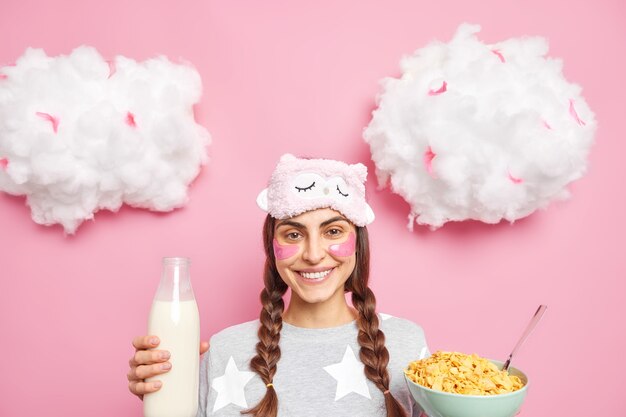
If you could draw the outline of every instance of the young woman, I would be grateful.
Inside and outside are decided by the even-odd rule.
[[[420,416],[420,411],[410,396],[402,372],[409,362],[429,355],[422,329],[410,321],[376,313],[376,300],[369,286],[369,246],[366,226],[375,218],[365,199],[366,168],[362,164],[350,165],[337,161],[317,159],[299,159],[287,154],[281,159],[272,176],[268,187],[257,198],[258,205],[268,212],[263,231],[266,258],[260,319],[225,329],[211,338],[210,351],[202,357],[201,370],[199,416],[239,416],[243,413],[258,417],[292,416],[296,417],[317,416],[349,417],[388,416]],[[136,353],[130,363],[129,390],[139,396],[158,390],[160,384],[146,383],[142,379],[169,371],[168,353],[152,349],[159,343],[150,343],[154,335],[135,338]],[[288,288],[292,290],[289,306],[285,310],[283,296]],[[351,292],[352,307],[346,301],[345,292]]]

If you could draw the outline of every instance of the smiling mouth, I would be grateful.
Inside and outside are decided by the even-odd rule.
[[[305,272],[301,271],[297,273],[303,278],[307,280],[316,281],[324,279],[327,275],[331,273],[334,268],[332,268],[327,270],[318,272]]]

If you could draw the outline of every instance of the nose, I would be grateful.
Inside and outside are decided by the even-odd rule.
[[[312,236],[307,239],[305,246],[305,249],[303,253],[303,259],[311,264],[318,264],[325,258],[326,254],[326,249],[323,245],[323,239],[317,236]]]

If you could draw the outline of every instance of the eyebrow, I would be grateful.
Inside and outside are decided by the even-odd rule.
[[[336,216],[334,217],[323,222],[319,225],[323,227],[334,222],[339,221],[348,221],[345,217],[341,216]]]
[[[278,228],[282,226],[291,226],[296,228],[305,229],[307,227],[303,224],[292,220],[286,219],[288,220],[283,220],[279,222],[276,226]],[[341,216],[336,216],[334,217],[329,219],[321,223],[320,226],[323,227],[334,222],[339,221],[344,221],[348,222],[348,221],[345,217]]]
[[[307,227],[301,223],[290,220],[282,220],[276,225],[276,229],[277,228],[284,226],[291,226],[296,228],[300,228],[302,229]]]

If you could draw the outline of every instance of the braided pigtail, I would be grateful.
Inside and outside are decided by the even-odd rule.
[[[250,409],[241,411],[242,414],[250,414],[256,417],[276,417],[278,412],[278,399],[272,384],[277,369],[276,365],[281,356],[279,344],[284,306],[283,296],[288,287],[280,277],[276,268],[272,242],[273,241],[274,219],[268,216],[265,221],[263,233],[265,251],[267,256],[264,271],[264,280],[265,288],[261,291],[260,298],[263,307],[260,314],[260,327],[258,331],[259,341],[256,346],[257,355],[251,359],[250,366],[261,378],[267,387],[265,395],[257,405]]]
[[[379,321],[376,311],[376,299],[374,294],[368,286],[369,274],[369,250],[367,229],[359,227],[357,231],[357,256],[355,270],[346,283],[346,290],[352,292],[352,303],[358,312],[357,325],[359,329],[358,338],[360,349],[359,357],[364,366],[365,375],[383,392],[388,417],[407,417],[407,413],[391,393],[389,389],[390,379],[387,367],[389,360],[389,353],[385,345],[385,335],[379,328]]]

